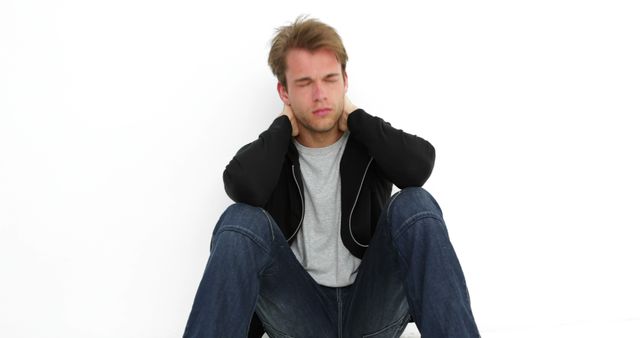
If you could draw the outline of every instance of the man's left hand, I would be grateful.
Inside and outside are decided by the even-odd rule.
[[[348,115],[352,113],[354,111],[358,109],[350,100],[345,94],[344,101],[344,103],[343,112],[339,122],[339,129],[344,132],[349,130],[348,129]]]

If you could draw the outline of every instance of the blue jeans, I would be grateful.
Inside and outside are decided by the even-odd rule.
[[[468,292],[462,270],[448,236],[440,208],[434,198],[422,188],[407,188],[394,195],[381,216],[374,235],[359,268],[355,284],[341,288],[331,288],[318,285],[298,262],[279,228],[269,214],[262,209],[242,204],[234,204],[224,212],[214,230],[210,255],[183,337],[246,337],[252,316],[256,312],[270,337],[346,337],[399,337],[412,317],[423,337],[480,337],[471,311]]]

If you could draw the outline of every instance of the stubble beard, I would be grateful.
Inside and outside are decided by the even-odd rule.
[[[344,101],[342,101],[333,106],[335,116],[333,116],[334,120],[332,124],[328,126],[316,126],[309,122],[303,119],[298,119],[298,122],[301,127],[307,131],[312,134],[324,134],[329,133],[339,128],[339,123],[344,107]],[[311,117],[314,113],[310,113]]]

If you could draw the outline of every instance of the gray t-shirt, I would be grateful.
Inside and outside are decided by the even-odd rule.
[[[352,255],[344,245],[340,237],[341,203],[340,162],[349,135],[347,131],[336,143],[327,147],[319,148],[307,148],[296,141],[295,145],[300,155],[300,167],[304,189],[305,207],[303,224],[291,247],[298,260],[306,270],[318,284],[330,287],[341,287],[349,285],[354,282],[360,262],[358,258]]]

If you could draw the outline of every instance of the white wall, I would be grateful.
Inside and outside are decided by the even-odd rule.
[[[237,148],[255,138],[282,109],[265,59],[273,29],[306,12],[338,28],[350,54],[350,96],[355,103],[401,128],[429,139],[438,151],[435,171],[425,186],[439,199],[468,281],[476,318],[485,338],[501,332],[578,323],[640,321],[639,232],[640,173],[638,119],[640,111],[640,11],[635,1],[455,1],[420,4],[398,0],[386,5],[334,1],[244,2],[123,0],[117,1],[5,0],[0,3],[0,337],[178,337],[182,333],[207,257],[211,230],[222,210],[230,203],[222,188],[222,170]]]

